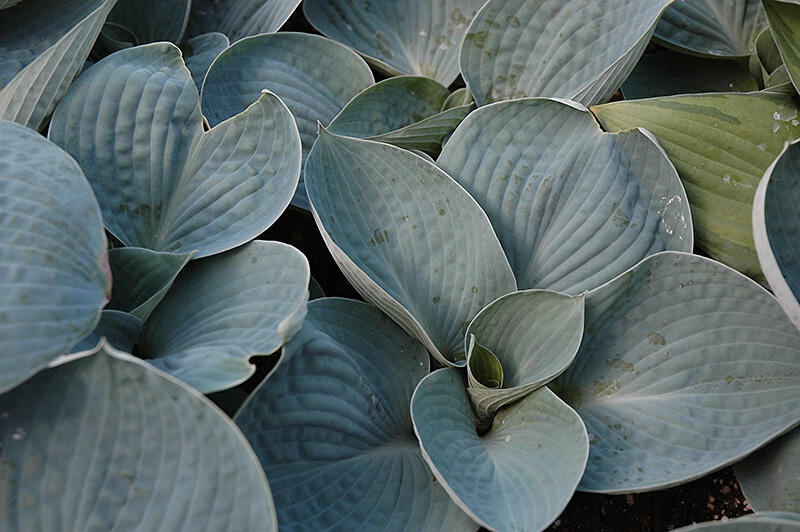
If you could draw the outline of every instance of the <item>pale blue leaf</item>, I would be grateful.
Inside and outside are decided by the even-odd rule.
[[[289,18],[299,4],[301,0],[193,0],[189,26],[189,35],[196,35],[209,32],[220,32],[226,34],[232,42],[248,36],[264,33],[276,32]]]
[[[795,429],[754,453],[733,467],[741,488],[748,502],[755,511],[784,511],[800,513],[800,430]]]
[[[103,309],[99,322],[93,331],[70,350],[75,353],[91,350],[104,338],[115,349],[128,353],[132,351],[142,329],[142,321],[134,315],[119,310]]]
[[[228,38],[222,33],[213,32],[195,36],[181,45],[186,65],[192,74],[192,77],[199,91],[202,87],[203,81],[210,66],[216,57],[230,45]]]

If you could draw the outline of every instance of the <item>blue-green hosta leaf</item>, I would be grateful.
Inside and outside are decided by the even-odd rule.
[[[543,387],[498,413],[489,432],[481,436],[476,432],[474,416],[463,378],[457,369],[445,368],[428,375],[418,385],[410,402],[414,427],[424,456],[439,481],[458,505],[479,524],[492,530],[513,531],[542,530],[559,515],[571,497],[583,473],[588,453],[587,433],[578,415],[547,388]]]
[[[437,164],[461,183],[486,211],[503,245],[521,288],[544,288],[575,294],[599,286],[637,263],[647,255],[664,250],[692,251],[692,223],[686,196],[674,168],[661,149],[647,132],[636,129],[615,135],[602,132],[590,113],[567,102],[544,99],[524,99],[511,102],[501,102],[474,112],[459,126],[445,146]]]
[[[800,515],[784,512],[759,512],[730,520],[705,522],[676,529],[676,532],[714,531],[719,530],[726,532],[800,532]]]
[[[456,90],[449,95],[442,106],[442,111],[457,107],[465,106],[475,103],[472,94],[468,88],[464,87]]]
[[[748,503],[757,511],[786,511],[800,513],[800,430],[795,429],[756,452],[734,466],[737,478]]]
[[[159,41],[170,41],[174,43],[179,43],[183,36],[188,20],[192,0],[118,0],[117,4],[108,16],[108,21],[127,28],[136,38],[135,45]]]
[[[690,56],[667,50],[643,55],[636,67],[622,86],[621,90],[626,100],[691,93],[714,92],[746,92],[759,90],[757,81],[744,66],[734,60],[712,59]]]
[[[142,329],[142,321],[134,315],[122,311],[110,309],[104,309],[99,322],[93,331],[79,342],[71,351],[76,353],[93,349],[104,338],[115,349],[128,353],[132,351]],[[59,363],[57,358],[54,364]]]
[[[771,93],[719,94],[684,95],[611,103],[591,108],[604,128],[613,132],[641,126],[652,132],[678,171],[691,204],[696,243],[711,256],[753,277],[760,277],[761,273],[754,247],[751,221],[754,194],[764,172],[781,151],[785,141],[800,138],[800,123],[797,106],[789,96]]]
[[[98,322],[111,282],[107,272],[106,242],[98,205],[79,166],[65,152],[30,129],[12,122],[0,120],[0,218],[3,228],[0,232],[0,393],[12,388],[46,366],[52,360],[65,353],[92,330]]]
[[[476,386],[472,381],[472,354],[467,343],[469,382],[468,391],[479,419],[489,419],[503,406],[527,395],[563,372],[572,361],[579,348],[583,331],[584,311],[584,295],[571,297],[561,293],[542,290],[529,290],[508,294],[496,300],[479,312],[467,328],[466,339],[468,343],[472,335],[481,346],[488,349],[498,358],[503,370],[503,387]]]
[[[468,103],[443,110],[450,95],[446,88],[430,78],[415,76],[397,76],[382,81],[366,89],[354,97],[331,122],[328,130],[335,134],[381,141],[405,148],[413,148],[438,155],[443,141],[475,106]]]
[[[355,4],[348,0],[306,0],[303,4],[303,11],[309,22],[323,34],[352,48],[361,54],[377,68],[390,75],[410,74],[428,77],[448,87],[459,74],[458,53],[470,22],[485,0],[400,0],[389,2],[378,0],[364,0]]]
[[[17,4],[23,0],[0,0],[0,9],[7,9]]]
[[[111,249],[108,253],[113,282],[112,293],[107,308],[123,311],[133,315],[143,322],[146,321],[152,311],[163,298],[180,272],[192,257],[192,253],[180,254],[165,252],[157,252],[142,248],[124,248]],[[112,343],[118,349],[129,352],[131,351],[124,349]]]
[[[243,112],[204,133],[197,90],[176,46],[168,43],[156,43],[119,51],[89,68],[72,87],[55,111],[48,135],[78,160],[97,194],[107,228],[125,245],[184,254],[197,249],[200,258],[239,246],[263,232],[286,208],[299,180],[301,149],[295,122],[287,108],[274,94],[266,93]]]
[[[302,329],[286,347],[278,365],[237,413],[235,420],[254,447],[275,492],[275,503],[281,530],[340,530],[453,531],[477,528],[452,502],[425,465],[412,427],[409,405],[414,386],[428,373],[429,360],[424,348],[373,306],[351,300],[331,298],[312,301]]]
[[[678,252],[664,252],[647,258],[634,268],[586,295],[586,328],[581,348],[574,362],[558,380],[556,392],[579,413],[590,433],[591,454],[580,490],[603,492],[625,492],[658,489],[694,479],[738,460],[800,422],[800,332],[790,322],[773,296],[742,274],[710,259]]]
[[[221,54],[210,67],[202,92],[203,111],[212,126],[240,112],[258,98],[264,89],[274,92],[286,103],[295,118],[301,137],[304,162],[314,142],[317,132],[317,123],[327,124],[353,96],[374,83],[374,78],[366,63],[355,53],[343,46],[323,37],[306,34],[285,32],[246,38],[236,43]],[[291,204],[305,209],[309,208],[302,176]]]
[[[498,297],[515,290],[514,277],[486,215],[463,188],[435,165],[407,151],[387,144],[335,135],[322,129],[306,163],[306,185],[314,216],[325,242],[343,273],[364,298],[376,304],[423,344],[441,364],[463,364],[465,357],[463,342],[466,326],[479,310]]]
[[[230,45],[228,38],[223,33],[214,32],[199,35],[187,40],[182,46],[185,62],[192,75],[194,81],[199,91],[202,87],[203,81],[210,66],[216,57]]]
[[[776,44],[789,75],[797,91],[800,92],[800,4],[773,0],[763,0],[764,9]]]
[[[755,51],[755,31],[759,29],[757,23],[761,4],[760,0],[682,0],[672,4],[664,13],[656,28],[654,36],[657,42],[681,52],[712,57],[746,57]]]
[[[525,96],[559,97],[578,101],[588,105],[609,99],[631,72],[649,41],[658,18],[671,0],[545,0],[534,2],[523,0],[489,0],[471,24],[461,49],[461,71],[478,105]]]
[[[26,0],[25,3],[4,11],[0,23],[0,118],[15,121],[37,130],[41,129],[56,105],[81,69],[106,19],[117,0]]]
[[[193,0],[190,20],[189,35],[195,35],[208,32],[221,32],[227,35],[232,41],[236,41],[244,37],[264,33],[276,32],[289,18],[299,4],[301,0]]]
[[[779,302],[795,325],[800,329],[800,142],[785,146],[784,150],[767,170],[756,192],[753,208],[753,226],[755,246],[763,273]]]
[[[771,28],[767,27],[760,32],[755,41],[756,50],[758,59],[765,72],[769,74],[782,65],[783,61],[772,34]]]
[[[250,356],[271,354],[298,331],[305,315],[310,273],[308,261],[298,250],[286,244],[270,241],[254,241],[229,252],[190,263],[180,275],[146,323],[139,343],[140,351],[154,365],[205,393],[226,389],[246,380],[256,369],[249,361]]]
[[[232,422],[199,393],[133,357],[101,344],[92,353],[45,371],[0,398],[0,453],[4,466],[0,482],[0,529],[11,532],[42,530],[98,530],[118,532],[146,532],[158,530],[227,531],[278,530],[268,484],[250,445]]]

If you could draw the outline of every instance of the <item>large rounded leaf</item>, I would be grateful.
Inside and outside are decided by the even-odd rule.
[[[139,345],[142,354],[157,367],[179,378],[204,393],[226,389],[246,380],[256,369],[249,361],[250,356],[271,354],[297,332],[305,314],[310,274],[308,262],[301,252],[286,244],[269,241],[255,241],[230,252],[190,263],[180,275],[145,325]]]
[[[374,82],[373,75],[364,61],[349,49],[328,39],[314,35],[287,32],[252,37],[241,40],[226,50],[212,63],[203,86],[202,97],[203,110],[210,123],[214,125],[242,111],[260,96],[264,89],[272,91],[285,101],[295,118],[301,137],[304,161],[316,137],[317,123],[327,124],[351,98]],[[309,207],[302,178],[292,201],[294,205],[305,209]]]
[[[761,267],[768,282],[779,302],[795,325],[800,329],[800,141],[786,146],[781,154],[767,170],[756,192],[753,209],[753,226],[755,246]]]
[[[746,57],[755,51],[755,36],[761,4],[761,0],[682,0],[672,4],[664,13],[656,28],[654,36],[659,43],[681,51],[704,56],[717,57]]]
[[[26,0],[25,4],[4,11],[0,20],[0,118],[18,122],[37,130],[41,128],[82,67],[110,11],[114,6],[117,0]]]
[[[11,532],[39,530],[100,530],[117,532],[166,530],[219,531],[278,530],[267,481],[250,446],[232,422],[200,394],[137,359],[102,344],[92,354],[48,370],[0,398],[0,445],[4,467],[0,482],[0,529]]]
[[[93,329],[98,322],[110,283],[107,271],[106,242],[98,205],[80,168],[65,152],[30,129],[8,121],[0,121],[0,216],[3,224],[0,242],[0,393],[10,389],[44,367],[52,360],[65,353]]]
[[[450,85],[459,74],[458,56],[459,48],[471,19],[482,5],[483,0],[399,0],[391,2],[376,0],[366,0],[356,3],[346,0],[306,0],[303,5],[304,14],[314,27],[327,36],[345,44],[365,56],[368,61],[390,75],[411,74],[429,77],[446,86]]]
[[[532,2],[525,0],[491,0],[485,4],[470,26],[461,49],[461,71],[479,106],[496,101],[529,96],[559,97],[575,100],[588,105],[608,100],[628,76],[646,47],[659,16],[671,0],[547,0]]]
[[[785,141],[800,138],[800,119],[797,106],[789,96],[770,93],[682,95],[635,101],[616,102],[598,106],[592,109],[606,130],[618,131],[641,126],[653,133],[676,167],[685,187],[691,206],[697,244],[711,256],[753,277],[759,277],[761,273],[754,248],[751,217],[753,197],[764,172],[781,151]]]
[[[664,250],[692,251],[692,223],[686,196],[674,168],[656,142],[645,131],[635,130],[614,135],[603,133],[589,112],[565,102],[543,99],[525,99],[495,104],[479,109],[466,118],[446,144],[437,164],[461,183],[477,200],[490,218],[517,277],[520,288],[545,288],[574,294],[599,286],[637,263],[647,255]]]
[[[345,275],[364,298],[376,304],[429,349],[432,355],[443,364],[463,363],[465,357],[463,339],[466,326],[479,310],[498,297],[515,290],[514,276],[485,214],[465,190],[435,165],[405,150],[387,144],[334,135],[323,129],[308,158],[306,169],[306,185],[314,216],[330,251]]]
[[[119,51],[89,68],[71,88],[53,115],[49,137],[78,159],[97,195],[107,228],[126,245],[179,253],[197,250],[200,257],[222,252],[247,242],[265,230],[284,211],[299,181],[301,151],[300,142],[294,120],[285,105],[274,94],[266,93],[244,111],[204,133],[197,90],[176,46],[166,43],[157,43]]]
[[[181,41],[188,21],[189,13],[192,4],[192,0],[118,0],[117,4],[108,16],[108,21],[119,25],[125,28],[135,36],[136,40],[135,44],[144,44],[159,41],[170,41],[176,43]]]
[[[277,367],[242,407],[235,418],[257,453],[275,491],[275,503],[282,530],[342,530],[453,531],[476,528],[453,503],[437,483],[422,458],[412,427],[409,405],[414,386],[428,373],[429,360],[424,348],[373,306],[351,300],[330,298],[312,301],[301,332],[287,345]]]
[[[233,41],[252,35],[275,32],[286,22],[299,4],[301,0],[193,0],[189,31],[190,36],[208,32],[221,32],[225,34]]]
[[[457,369],[445,368],[432,373],[420,382],[411,400],[411,409],[414,427],[425,457],[437,478],[451,496],[475,521],[492,530],[513,531],[542,530],[557,517],[569,501],[584,470],[588,451],[587,435],[583,423],[576,413],[545,387],[499,412],[495,418],[491,430],[482,436],[478,435],[464,380]]]
[[[800,335],[769,292],[736,271],[709,259],[684,253],[666,252],[651,256],[625,274],[586,295],[586,332],[576,360],[558,380],[556,392],[580,413],[590,434],[591,456],[579,489],[604,492],[625,492],[657,489],[688,481],[738,460],[800,422]]]
[[[746,499],[756,511],[787,511],[800,513],[800,430],[795,429],[735,465],[735,473]]]

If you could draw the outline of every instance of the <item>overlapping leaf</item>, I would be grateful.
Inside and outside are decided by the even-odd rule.
[[[738,460],[800,423],[800,333],[768,292],[740,273],[710,259],[676,252],[663,252],[645,259],[638,266],[586,295],[586,328],[582,345],[575,361],[558,380],[556,390],[565,401],[576,409],[586,424],[591,444],[590,458],[580,488],[587,491],[624,492],[658,489],[694,479]]]
[[[507,260],[486,216],[472,197],[449,176],[433,164],[402,149],[386,144],[334,135],[322,129],[306,164],[306,185],[316,222],[331,253],[345,275],[364,298],[376,304],[423,344],[441,364],[463,363],[465,357],[463,341],[466,326],[479,310],[498,297],[515,290],[515,281]]]
[[[489,0],[471,23],[461,49],[460,61],[462,74],[472,91],[478,105],[525,96],[559,97],[575,100],[588,105],[608,100],[631,72],[649,41],[659,16],[671,0],[641,0],[634,2],[626,0],[547,0],[536,2],[521,0]]]
[[[200,394],[138,360],[102,344],[92,354],[48,370],[0,397],[0,442],[4,466],[0,484],[0,528],[9,531],[58,530],[150,531],[155,530],[278,530],[267,481],[249,445],[234,424]]]
[[[521,99],[480,108],[465,119],[446,144],[437,164],[455,178],[475,197],[489,217],[503,245],[521,288],[545,288],[574,294],[596,287],[628,269],[649,254],[668,249],[687,251],[692,249],[692,224],[686,197],[675,170],[660,148],[647,133],[637,130],[611,135],[603,133],[589,113],[568,103],[544,99]]]
[[[135,344],[141,332],[143,323],[138,317],[126,312],[106,308],[102,312],[99,322],[93,331],[82,339],[78,344],[71,349],[72,353],[77,353],[90,350],[96,346],[104,339],[115,349],[128,353],[132,352]],[[56,359],[52,365],[58,365],[59,359]]]
[[[80,168],[65,152],[30,129],[12,122],[0,120],[0,216],[4,226],[0,234],[0,374],[0,393],[12,388],[70,349],[97,325],[110,283],[106,254],[106,242],[98,205]]]
[[[301,0],[193,0],[190,20],[189,35],[196,35],[209,32],[221,32],[227,35],[231,41],[236,41],[244,37],[264,33],[276,32],[288,19],[299,4]]]
[[[792,2],[784,2],[773,0],[763,0],[764,9],[776,44],[786,68],[796,90],[800,93],[800,5]]]
[[[753,277],[761,277],[752,237],[752,202],[758,184],[766,169],[782,149],[785,141],[800,138],[800,119],[797,106],[789,96],[770,93],[682,95],[634,101],[615,102],[591,108],[606,130],[618,131],[641,126],[653,133],[676,167],[685,187],[691,206],[697,244],[711,256]]]
[[[286,347],[277,367],[236,414],[236,421],[251,442],[273,486],[281,530],[468,530],[476,528],[439,486],[423,460],[411,423],[409,405],[414,386],[428,373],[429,359],[424,349],[372,305],[344,299],[323,299],[310,302],[308,315],[300,333]]]
[[[170,41],[174,43],[179,43],[183,37],[193,0],[119,0],[108,17],[108,21],[123,27],[132,33],[135,38],[134,45],[160,41]]]
[[[126,245],[177,253],[198,252],[198,257],[212,255],[247,242],[265,230],[287,206],[299,180],[301,152],[300,142],[293,118],[284,104],[273,93],[264,94],[243,112],[203,133],[198,95],[189,71],[184,67],[178,47],[167,43],[157,43],[119,51],[86,70],[60,103],[52,119],[49,136],[79,161],[99,200],[107,229]]]
[[[771,28],[767,27],[762,30],[756,38],[755,43],[757,56],[760,63],[768,75],[776,69],[783,64],[783,61],[772,34]]]
[[[735,465],[736,476],[748,503],[757,511],[784,511],[800,513],[800,430],[795,429]]]
[[[26,0],[25,4],[4,10],[0,23],[0,118],[14,121],[38,130],[43,126],[56,105],[81,69],[110,11],[114,6],[117,0]]]
[[[186,65],[192,74],[192,77],[199,91],[202,87],[203,81],[210,66],[215,58],[230,45],[228,38],[223,34],[216,32],[202,34],[189,39],[182,45],[182,49]]]
[[[295,118],[301,137],[304,161],[316,137],[317,123],[327,124],[351,98],[374,82],[373,75],[364,61],[356,54],[339,44],[319,36],[286,32],[246,38],[231,46],[216,59],[210,68],[202,92],[203,110],[212,126],[240,112],[257,100],[264,89],[272,91],[285,101]],[[309,209],[302,177],[292,201],[293,205]]]
[[[308,0],[303,3],[303,12],[311,24],[323,34],[352,48],[361,54],[372,64],[389,75],[410,74],[428,77],[435,80],[445,86],[449,86],[459,74],[458,54],[460,45],[467,31],[469,23],[483,3],[483,0],[401,0],[390,2],[375,0],[365,0],[355,4],[348,0]]]

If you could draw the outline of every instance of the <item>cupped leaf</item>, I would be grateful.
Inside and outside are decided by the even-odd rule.
[[[103,338],[115,349],[128,353],[132,351],[142,329],[142,322],[138,317],[123,311],[108,309],[104,309],[99,322],[93,331],[70,350],[74,353],[91,350],[100,343]]]
[[[622,93],[626,100],[691,93],[716,92],[742,92],[757,91],[759,87],[757,81],[744,66],[734,60],[712,59],[690,56],[667,50],[643,55],[636,67],[621,87]]]
[[[482,310],[472,321],[468,327],[466,335],[468,343],[475,337],[475,345],[492,354],[502,368],[502,381],[496,387],[488,387],[485,382],[477,381],[484,386],[477,386],[474,377],[475,373],[473,356],[483,354],[467,345],[469,379],[469,392],[477,416],[482,420],[490,419],[502,407],[527,395],[548,382],[564,371],[574,358],[581,343],[584,320],[584,297],[567,295],[543,290],[528,290],[508,294],[496,300]]]
[[[372,64],[389,75],[410,74],[428,77],[446,86],[450,85],[459,74],[458,56],[459,48],[471,19],[483,4],[483,0],[401,0],[390,2],[375,0],[365,0],[355,4],[348,0],[306,0],[303,4],[303,11],[309,22],[323,34],[350,47],[360,53]]]
[[[250,356],[271,354],[298,331],[305,315],[310,273],[308,261],[298,250],[286,244],[270,241],[253,241],[230,252],[190,263],[180,275],[146,323],[139,344],[139,350],[153,365],[178,378],[204,393],[226,389],[246,380],[256,369],[249,361]]]
[[[795,429],[756,452],[734,466],[737,479],[748,502],[756,511],[784,511],[800,513],[800,430]]]
[[[685,192],[672,165],[656,142],[644,131],[634,130],[612,135],[602,132],[589,112],[570,103],[545,99],[521,99],[480,108],[467,117],[447,142],[437,164],[461,183],[486,211],[503,245],[521,288],[545,288],[573,294],[599,286],[637,263],[647,255],[665,250],[691,251],[693,241],[691,218]]]
[[[471,23],[462,46],[460,60],[462,75],[472,91],[478,105],[527,96],[557,97],[575,100],[588,105],[608,100],[632,71],[648,42],[659,17],[671,0],[545,0],[537,2],[522,0],[489,0]]]
[[[189,26],[189,35],[196,35],[209,32],[221,32],[227,35],[232,41],[236,41],[244,37],[264,33],[276,32],[289,18],[299,4],[301,0],[193,0]]]
[[[112,295],[107,308],[130,313],[143,322],[146,321],[152,311],[163,298],[180,272],[194,254],[178,254],[166,252],[157,252],[141,248],[117,248],[109,251],[108,255],[113,280]],[[114,346],[121,350],[131,352],[118,346],[112,342]]]
[[[796,91],[785,65],[781,65],[772,72],[765,81],[765,91],[780,92],[793,97]]]
[[[758,28],[758,18],[761,5],[760,0],[682,0],[672,4],[664,13],[656,28],[654,36],[657,42],[682,52],[711,57],[746,57],[755,51],[755,32]]]
[[[129,30],[136,38],[135,45],[159,41],[170,41],[174,43],[179,43],[183,37],[193,0],[119,0],[108,17],[108,21],[119,25]]]
[[[789,75],[797,91],[800,92],[800,4],[771,0],[763,0],[764,9],[776,44]]]
[[[407,151],[387,144],[334,135],[322,129],[306,163],[306,185],[314,216],[325,242],[343,273],[364,298],[380,307],[414,337],[421,341],[441,364],[463,364],[465,357],[463,341],[466,326],[479,310],[498,297],[515,290],[515,281],[507,260],[485,214],[466,191],[435,165]]]
[[[107,228],[125,245],[183,254],[196,250],[199,258],[221,252],[245,243],[265,231],[287,206],[299,180],[301,151],[300,142],[293,118],[284,104],[273,93],[264,94],[243,112],[204,133],[197,91],[177,47],[168,43],[157,43],[119,51],[89,68],[73,86],[55,111],[48,136],[78,160],[97,194]]]
[[[454,91],[448,96],[443,105],[441,110],[444,111],[453,108],[469,105],[474,103],[474,100],[470,91],[469,88],[465,87]]]
[[[275,504],[282,530],[468,530],[477,528],[450,500],[426,466],[412,428],[409,406],[414,386],[428,373],[429,361],[426,350],[372,305],[350,300],[331,298],[310,302],[308,315],[299,334],[287,345],[276,368],[243,405],[234,419],[252,444],[275,491]]]
[[[0,118],[15,121],[37,130],[41,129],[57,104],[81,69],[110,11],[115,6],[116,0],[28,0],[23,4],[4,10],[0,23]]]
[[[0,393],[12,388],[46,366],[52,360],[65,353],[92,330],[98,322],[110,283],[106,253],[106,242],[98,205],[78,164],[62,150],[33,131],[16,123],[0,120],[0,218],[4,227],[0,234],[0,386]]]
[[[761,512],[754,514],[745,516],[730,520],[720,521],[710,521],[676,529],[676,531],[691,532],[697,531],[716,530],[720,529],[726,532],[795,532],[800,531],[800,515],[780,512]]]
[[[617,131],[640,126],[652,132],[675,166],[682,180],[691,205],[697,245],[713,257],[753,277],[760,278],[761,274],[753,243],[751,215],[754,195],[763,173],[781,150],[785,141],[800,138],[800,124],[797,105],[788,96],[770,93],[682,95],[634,101],[615,102],[591,108],[606,130]]]
[[[192,77],[199,91],[202,87],[203,81],[208,70],[214,59],[230,45],[228,38],[222,33],[214,32],[199,35],[187,40],[181,47],[183,52],[186,65],[192,74]]]
[[[133,357],[102,344],[86,356],[47,370],[0,398],[0,442],[4,467],[0,483],[0,529],[9,531],[64,530],[150,531],[155,530],[278,530],[267,481],[250,446],[234,424],[199,393]]]
[[[240,112],[258,98],[264,89],[272,91],[285,101],[295,118],[300,133],[304,162],[316,137],[318,121],[327,125],[353,96],[374,83],[374,78],[366,63],[356,54],[342,45],[316,35],[285,32],[246,38],[236,43],[221,54],[210,66],[202,92],[202,109],[210,123],[214,125]],[[302,177],[292,200],[292,204],[305,209],[309,208]]]
[[[584,471],[589,447],[585,428],[577,414],[545,386],[518,402],[500,411],[494,419],[491,430],[482,436],[478,435],[464,380],[456,368],[445,368],[428,375],[418,385],[411,400],[411,412],[415,431],[420,442],[423,455],[439,481],[458,505],[479,524],[492,530],[515,531],[542,530],[558,516],[571,497]]]
[[[767,170],[756,192],[753,208],[753,227],[755,246],[761,268],[778,301],[794,324],[800,329],[800,142],[785,146],[784,150]]]
[[[633,269],[586,295],[586,328],[581,348],[574,362],[559,379],[554,390],[582,416],[590,435],[591,456],[579,489],[600,492],[626,492],[658,489],[694,479],[738,460],[800,423],[800,334],[768,292],[738,272],[710,259],[682,253],[664,252],[645,259]]]

